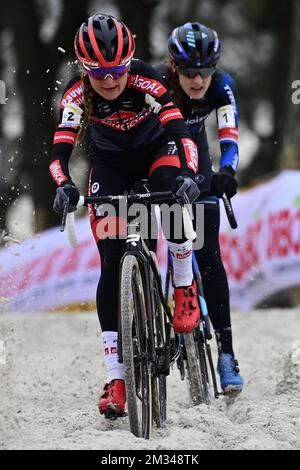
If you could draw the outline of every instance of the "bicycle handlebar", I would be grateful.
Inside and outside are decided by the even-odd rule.
[[[227,196],[225,193],[222,196],[222,201],[223,199],[224,206],[229,223],[232,229],[236,229],[238,226],[234,213],[232,206],[231,201]]]
[[[172,191],[164,192],[142,193],[141,194],[132,192],[127,194],[115,196],[111,195],[103,196],[80,196],[77,207],[86,206],[89,204],[103,204],[108,203],[117,204],[119,201],[126,200],[133,202],[138,202],[157,203],[157,204],[165,202],[172,203],[176,202],[176,199]],[[68,213],[68,209],[69,201],[67,200],[64,204],[60,230],[63,231],[66,225],[69,240],[72,247],[77,248],[79,244],[77,237],[75,223],[75,217],[74,213]],[[192,241],[196,239],[196,233],[193,227],[193,214],[192,207],[186,195],[184,195],[184,204],[182,205],[183,221],[184,232],[187,239]],[[238,227],[234,214],[230,199],[229,200],[224,192],[222,197],[227,217],[231,227],[235,230]],[[211,191],[200,194],[203,197],[209,197],[214,195]]]
[[[232,229],[236,229],[238,226],[234,213],[231,201],[227,196],[225,192],[221,197],[222,200],[224,204],[224,206],[228,221]],[[200,193],[200,197],[202,198],[206,198],[214,196],[216,197],[216,196],[212,191],[208,191],[206,192]]]
[[[89,204],[103,204],[107,203],[116,204],[122,200],[127,200],[134,203],[140,202],[155,203],[159,204],[165,202],[169,203],[176,202],[174,195],[171,191],[166,192],[140,193],[131,193],[118,196],[109,195],[107,196],[80,196],[77,206],[79,207],[88,205]],[[192,241],[196,239],[196,233],[193,227],[193,214],[191,204],[186,196],[183,206],[182,204],[184,234],[187,239]],[[62,232],[65,224],[66,225],[68,236],[71,246],[75,248],[79,246],[75,225],[75,218],[74,213],[67,213],[65,218],[65,205],[62,218],[61,229]],[[68,201],[66,201],[66,208],[68,204]]]

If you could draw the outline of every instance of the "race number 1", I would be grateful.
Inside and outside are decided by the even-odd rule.
[[[228,128],[234,128],[236,127],[236,123],[234,110],[232,106],[231,105],[227,105],[222,107],[218,109],[218,127],[219,129]]]

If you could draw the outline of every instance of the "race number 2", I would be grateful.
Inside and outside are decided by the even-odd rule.
[[[63,112],[62,121],[61,125],[66,126],[72,126],[70,127],[77,126],[75,127],[80,126],[81,120],[81,116],[83,112],[83,110],[78,106],[73,103],[69,103],[65,108]]]

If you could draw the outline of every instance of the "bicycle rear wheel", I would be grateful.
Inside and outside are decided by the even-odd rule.
[[[199,328],[194,331],[195,338],[197,351],[198,355],[201,374],[202,381],[204,404],[211,405],[213,401],[212,385],[210,379],[209,375],[208,368],[209,359],[207,350],[210,346],[206,343],[204,331]]]
[[[198,405],[206,402],[204,389],[203,385],[203,376],[200,368],[200,364],[198,352],[196,344],[194,338],[194,333],[184,334],[184,342],[186,354],[187,361],[188,381],[189,385],[189,389],[192,401],[194,405]]]
[[[152,407],[151,372],[148,360],[148,328],[145,303],[145,297],[144,286],[138,261],[136,257],[132,255],[127,255],[123,260],[121,269],[120,288],[120,312],[123,360],[125,372],[125,379],[127,406],[131,433],[132,432],[135,436],[149,439],[152,425]]]
[[[191,334],[184,334],[184,339],[187,362],[189,389],[192,400],[195,405],[204,403],[211,406],[213,400],[212,389],[209,376],[206,352],[206,346],[204,338],[204,333],[199,326]]]

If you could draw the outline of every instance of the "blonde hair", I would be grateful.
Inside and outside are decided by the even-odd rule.
[[[93,106],[92,100],[93,92],[92,94],[93,89],[88,76],[85,72],[82,76],[84,105],[84,110],[83,119],[80,131],[78,135],[78,139],[77,140],[78,142],[82,142],[85,136],[87,128],[88,128],[91,114]]]

